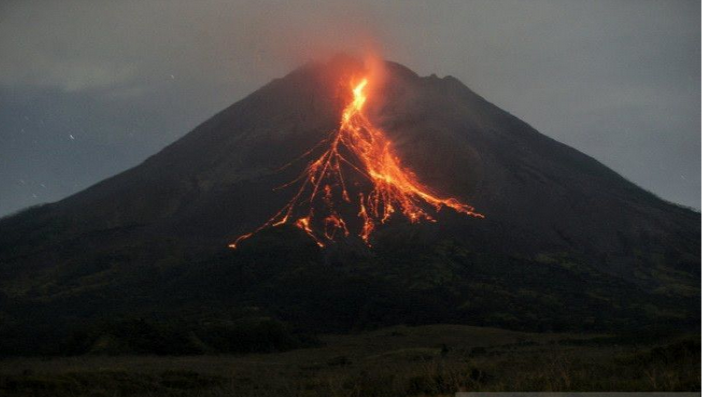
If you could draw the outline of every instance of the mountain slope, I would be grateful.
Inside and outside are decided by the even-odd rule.
[[[374,235],[371,251],[339,246],[321,253],[295,228],[264,231],[238,253],[225,249],[233,239],[258,227],[284,205],[291,196],[291,190],[275,188],[295,178],[302,169],[281,167],[299,157],[338,127],[341,111],[349,99],[344,76],[366,72],[358,60],[340,57],[326,63],[311,63],[271,83],[212,117],[190,133],[139,165],[62,201],[37,208],[0,220],[0,286],[8,297],[32,306],[52,302],[62,309],[68,300],[97,295],[115,304],[115,311],[164,306],[174,292],[169,285],[178,285],[197,302],[203,297],[196,286],[220,291],[208,299],[254,303],[282,317],[282,310],[271,309],[306,297],[295,295],[278,298],[265,292],[286,284],[292,292],[312,281],[288,279],[289,266],[338,272],[331,279],[357,273],[366,288],[399,290],[390,299],[434,290],[435,295],[419,300],[433,310],[453,302],[468,309],[490,298],[483,291],[503,291],[516,307],[504,309],[514,327],[530,324],[527,303],[562,310],[546,299],[565,299],[628,319],[637,304],[649,302],[650,307],[633,314],[641,322],[695,323],[700,271],[700,214],[664,201],[629,182],[595,160],[538,132],[527,124],[484,100],[454,78],[420,77],[401,65],[385,62],[384,76],[373,89],[366,111],[372,121],[389,135],[402,161],[425,184],[444,197],[453,197],[473,205],[486,219],[471,219],[443,209],[436,224],[391,223]],[[422,320],[497,324],[492,311],[453,311]],[[308,313],[286,319],[303,325],[323,320],[340,309],[305,306]],[[257,262],[282,271],[256,270],[260,275],[244,283],[240,272]],[[94,316],[98,301],[74,313],[82,319]],[[136,298],[126,298],[121,291],[140,291]],[[342,319],[343,328],[364,320]],[[365,303],[345,294],[341,301]],[[413,316],[413,307],[399,310]],[[223,277],[205,274],[204,267]]]

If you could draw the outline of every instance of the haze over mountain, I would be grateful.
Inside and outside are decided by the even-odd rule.
[[[586,155],[548,137],[474,93],[454,77],[421,77],[398,63],[384,62],[371,89],[366,112],[375,125],[387,133],[404,165],[437,194],[472,204],[485,218],[469,218],[444,208],[437,214],[439,223],[392,222],[379,228],[366,251],[338,245],[322,251],[299,230],[289,226],[265,229],[245,242],[238,251],[227,250],[227,243],[261,225],[288,202],[292,189],[272,190],[297,177],[305,163],[282,169],[338,128],[342,109],[350,99],[348,76],[370,74],[361,61],[341,55],[326,63],[310,63],[271,83],[222,111],[140,165],[59,202],[34,208],[0,221],[0,287],[11,304],[3,315],[21,324],[19,308],[33,307],[38,314],[31,322],[61,322],[59,339],[74,327],[106,316],[137,312],[190,313],[252,307],[270,316],[308,330],[344,330],[390,323],[455,322],[532,329],[631,329],[648,326],[677,327],[697,325],[700,264],[700,214],[659,199]],[[4,331],[11,334],[27,324]]]

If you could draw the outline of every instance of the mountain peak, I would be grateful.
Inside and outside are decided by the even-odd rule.
[[[245,233],[229,246],[235,249],[239,242],[266,228],[280,226],[290,223],[304,231],[322,248],[326,245],[350,237],[352,228],[358,229],[357,235],[367,244],[371,244],[371,235],[377,228],[398,218],[414,223],[422,221],[437,222],[431,210],[452,209],[461,214],[482,218],[470,205],[461,202],[455,198],[437,196],[431,189],[420,182],[414,172],[405,167],[385,131],[375,126],[368,117],[365,105],[369,98],[370,76],[350,76],[350,99],[342,110],[338,128],[300,157],[282,167],[296,166],[297,162],[306,163],[302,172],[293,180],[276,189],[292,188],[292,197],[288,203],[253,232]]]

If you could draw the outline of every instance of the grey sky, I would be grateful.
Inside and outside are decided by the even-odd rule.
[[[560,0],[417,1],[281,1],[265,2],[207,0],[203,1],[7,1],[0,3],[0,216],[30,205],[57,200],[142,161],[219,110],[306,61],[340,51],[361,52],[373,48],[384,58],[397,61],[422,74],[453,75],[490,101],[530,123],[541,132],[589,154],[640,185],[671,201],[700,209],[700,6],[697,0],[618,0],[596,1]]]

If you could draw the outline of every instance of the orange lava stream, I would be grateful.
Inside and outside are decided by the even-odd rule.
[[[431,192],[429,188],[420,183],[413,172],[402,167],[400,159],[394,152],[391,142],[382,130],[374,127],[362,111],[367,99],[365,91],[369,79],[364,78],[352,87],[353,98],[343,111],[339,129],[328,139],[329,147],[322,155],[308,165],[296,179],[283,186],[287,187],[301,181],[297,194],[277,214],[253,232],[241,236],[228,247],[236,248],[238,244],[264,228],[278,226],[289,222],[306,232],[321,248],[341,235],[349,236],[349,228],[334,204],[338,198],[347,204],[358,206],[357,216],[362,224],[358,236],[369,245],[370,237],[378,225],[385,223],[397,212],[414,224],[422,220],[433,222],[437,221],[423,206],[432,207],[437,211],[447,207],[465,215],[480,218],[485,216],[476,212],[472,206],[463,203],[454,198],[441,198]],[[352,203],[345,176],[346,172],[355,172],[371,183],[372,189],[368,194],[359,191],[356,203]],[[321,200],[325,215],[316,215],[315,200]],[[321,232],[316,232],[311,226],[317,219],[321,219]],[[296,213],[303,206],[307,215],[296,217]],[[304,154],[310,154],[313,149]]]

